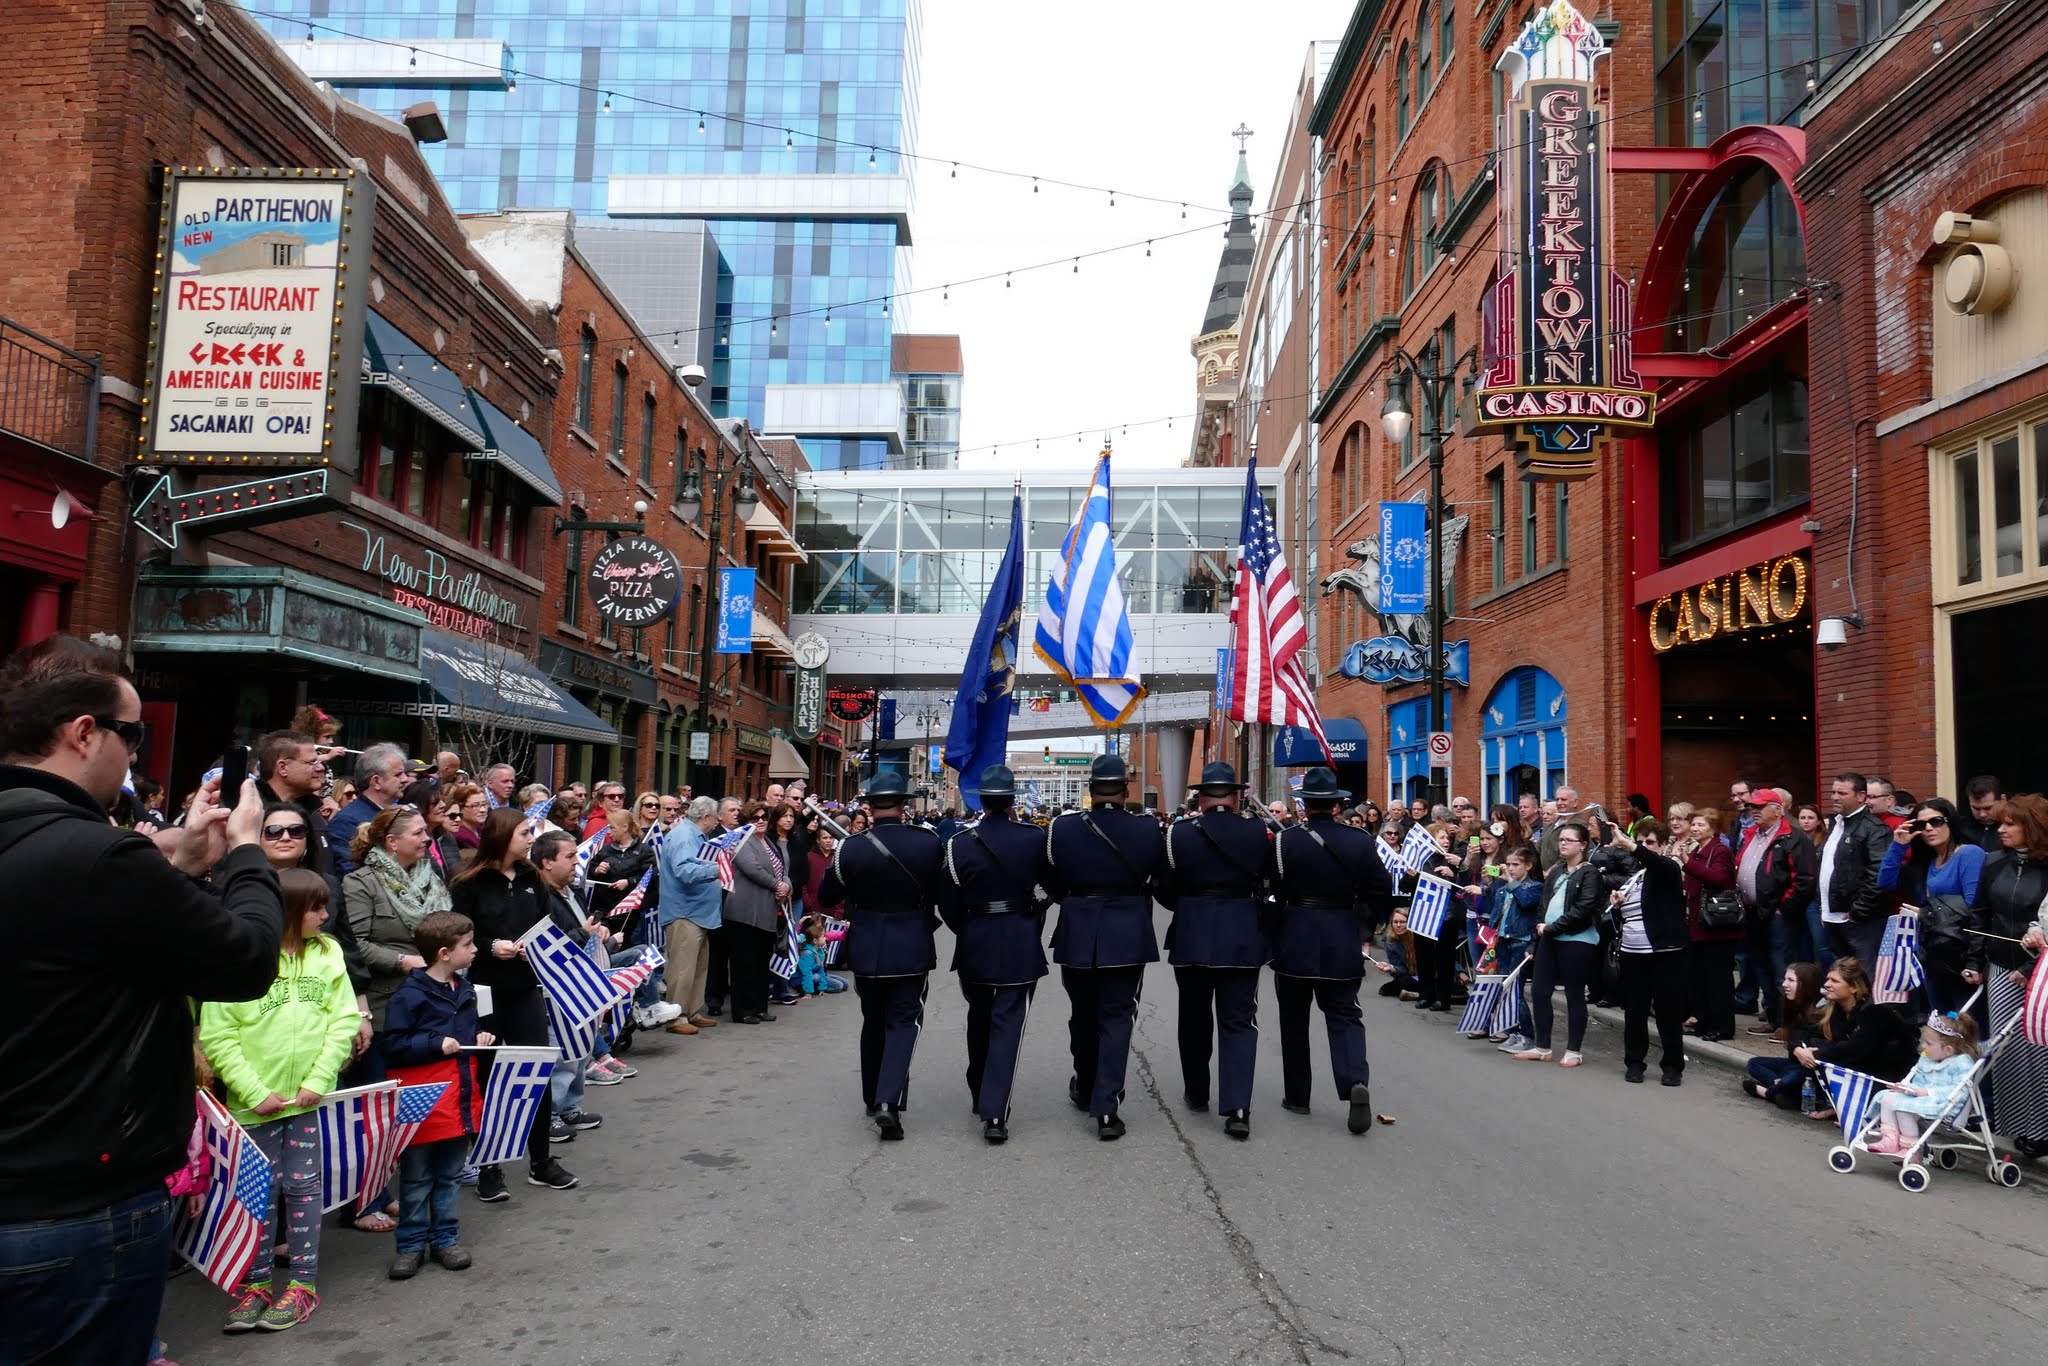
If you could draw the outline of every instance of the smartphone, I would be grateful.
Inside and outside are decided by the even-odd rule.
[[[238,803],[242,787],[249,774],[251,752],[249,746],[236,746],[229,749],[223,757],[220,790],[220,800],[223,805],[231,808]]]

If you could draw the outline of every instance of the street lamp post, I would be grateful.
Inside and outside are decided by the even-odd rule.
[[[752,466],[743,452],[736,452],[729,461],[722,450],[714,462],[699,446],[676,499],[678,514],[687,522],[697,522],[708,492],[710,515],[699,657],[699,697],[691,728],[692,735],[710,731],[711,663],[715,653],[718,604],[717,569],[727,482],[737,475],[732,514],[737,522],[749,517],[758,501]],[[698,775],[693,771],[693,789]],[[706,767],[709,762],[708,741]]]
[[[1425,424],[1419,434],[1426,443],[1430,474],[1428,520],[1430,541],[1429,626],[1426,659],[1430,733],[1435,734],[1447,729],[1444,672],[1444,641],[1447,630],[1444,585],[1443,523],[1448,510],[1443,497],[1444,440],[1451,434],[1443,422],[1452,387],[1462,369],[1467,394],[1476,380],[1477,348],[1471,348],[1443,369],[1437,347],[1426,347],[1421,362],[1403,348],[1394,348],[1380,420],[1387,437],[1398,447],[1407,435],[1414,415],[1409,400],[1410,382],[1419,385],[1425,405]],[[1447,802],[1444,774],[1432,753],[1429,760],[1429,800],[1432,808]]]

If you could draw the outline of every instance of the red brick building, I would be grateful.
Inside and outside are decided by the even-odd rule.
[[[1843,619],[1841,646],[1818,655],[1819,741],[1824,771],[1852,767],[1884,774],[1905,790],[1959,800],[1969,777],[1992,773],[2011,791],[2048,790],[2048,746],[2032,721],[2048,659],[2048,252],[2048,10],[2033,4],[2002,9],[1949,2],[1861,54],[1823,88],[1807,122],[1807,160],[1795,183],[1807,210],[1807,270],[1830,284],[1813,314],[1814,595],[1819,616]]]

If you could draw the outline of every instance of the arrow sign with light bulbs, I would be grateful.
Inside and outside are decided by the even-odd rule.
[[[140,530],[169,549],[177,549],[179,530],[274,520],[311,510],[306,506],[328,497],[331,470],[321,468],[175,493],[170,474],[161,474],[135,506],[130,516]]]

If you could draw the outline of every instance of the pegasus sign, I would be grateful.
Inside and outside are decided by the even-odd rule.
[[[1389,686],[1426,680],[1430,627],[1426,606],[1431,562],[1428,537],[1422,533],[1421,503],[1381,505],[1385,542],[1397,546],[1399,568],[1387,565],[1382,535],[1370,536],[1349,545],[1345,551],[1357,564],[1336,570],[1322,578],[1319,590],[1324,598],[1340,590],[1352,592],[1380,624],[1380,634],[1350,645],[1338,670],[1343,675]],[[1470,518],[1461,515],[1446,519],[1442,529],[1445,583],[1451,581]],[[1469,641],[1448,641],[1444,647],[1445,681],[1469,687]]]

